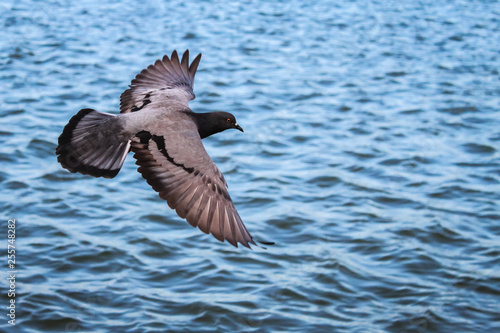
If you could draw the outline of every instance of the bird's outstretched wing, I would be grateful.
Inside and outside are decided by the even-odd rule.
[[[129,89],[125,90],[120,97],[120,105],[121,113],[127,113],[141,110],[144,107],[151,102],[150,96],[154,93],[164,90],[169,90],[169,95],[187,106],[189,101],[195,98],[193,90],[194,77],[201,58],[201,53],[196,57],[190,65],[189,62],[189,50],[185,51],[180,62],[177,52],[174,50],[170,58],[166,54],[161,60],[157,60],[154,64],[141,71],[132,81]]]
[[[160,197],[168,202],[169,207],[176,210],[179,216],[186,219],[193,227],[199,227],[204,233],[210,233],[217,239],[221,241],[226,240],[235,247],[240,243],[248,248],[250,243],[256,245],[255,241],[244,225],[228,193],[225,180],[215,164],[205,150],[195,124],[188,114],[178,113],[175,120],[171,124],[146,131],[139,132],[132,141],[131,149],[134,153],[138,170],[155,191],[159,192]]]

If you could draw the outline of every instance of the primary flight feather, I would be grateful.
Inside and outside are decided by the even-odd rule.
[[[232,114],[226,112],[196,113],[189,108],[189,101],[195,98],[193,90],[194,77],[201,58],[201,53],[189,65],[189,51],[184,52],[181,61],[175,50],[170,57],[165,56],[145,69],[133,79],[129,88],[121,94],[121,114],[115,115],[101,112],[91,109],[81,109],[67,124],[59,138],[56,153],[61,164],[67,170],[97,177],[113,178],[117,175],[129,151],[134,153],[138,170],[147,181],[179,216],[186,219],[191,225],[211,234],[220,241],[226,241],[237,247],[239,243],[247,247],[255,242],[243,223],[229,195],[224,177],[205,150],[201,140],[213,134],[232,128],[243,131]]]

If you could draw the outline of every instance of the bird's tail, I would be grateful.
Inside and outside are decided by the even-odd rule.
[[[130,148],[130,140],[125,139],[120,134],[117,116],[110,114],[104,113],[91,109],[82,109],[69,120],[58,140],[58,146],[55,151],[58,156],[58,160],[64,168],[74,173],[76,172],[97,177],[113,178],[117,175],[123,164],[125,158]]]

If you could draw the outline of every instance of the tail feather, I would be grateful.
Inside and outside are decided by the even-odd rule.
[[[112,178],[116,176],[121,168],[126,156],[130,149],[130,140],[123,139],[117,132],[119,126],[112,120],[117,116],[110,114],[104,113],[91,109],[82,109],[74,116],[70,120],[64,129],[58,140],[58,146],[55,151],[58,156],[58,160],[64,168],[74,173],[78,172],[84,174],[99,177]]]

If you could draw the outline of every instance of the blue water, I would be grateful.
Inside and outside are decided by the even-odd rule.
[[[500,78],[500,5],[495,1],[288,1],[284,2],[184,1],[6,1],[0,3],[0,176],[4,283],[0,298],[0,331],[5,332],[392,332],[500,332]],[[224,110],[234,113],[245,132],[229,131],[205,139],[205,147],[226,177],[233,200],[249,230],[257,238],[277,243],[267,249],[236,249],[196,230],[175,215],[139,175],[131,155],[116,179],[99,179],[67,172],[55,161],[56,140],[70,117],[83,107],[118,113],[120,94],[141,69],[175,49],[203,55],[195,85],[196,98],[190,105],[197,112]],[[16,327],[7,324],[7,219],[16,218]]]

